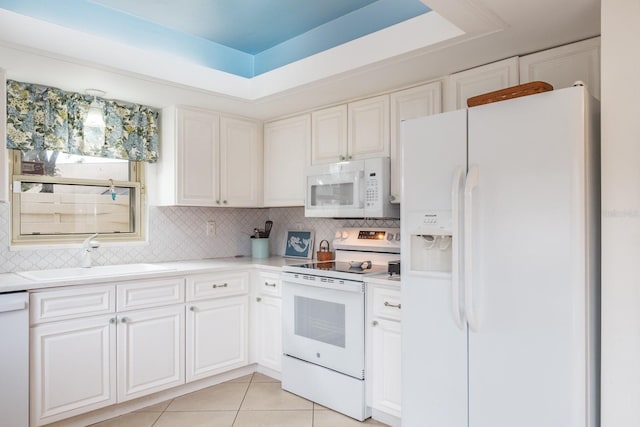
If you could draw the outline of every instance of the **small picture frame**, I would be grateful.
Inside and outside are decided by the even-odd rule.
[[[288,230],[286,234],[285,247],[284,256],[290,258],[297,258],[308,259],[312,258],[313,248],[314,232],[305,230]]]

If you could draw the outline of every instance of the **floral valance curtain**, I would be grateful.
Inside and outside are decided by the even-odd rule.
[[[44,86],[7,80],[7,148],[24,151],[37,150],[52,150],[73,154],[152,162],[158,160],[158,113],[150,107],[97,98],[103,108],[105,123],[104,139],[99,139],[100,143],[90,143],[91,137],[88,127],[85,135],[85,123],[89,108],[95,97]]]

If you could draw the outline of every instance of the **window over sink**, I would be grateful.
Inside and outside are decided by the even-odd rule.
[[[33,150],[27,151],[11,150],[12,202],[12,245],[75,243],[82,241],[88,234],[98,233],[102,241],[142,241],[144,237],[144,162],[79,155],[47,150]]]

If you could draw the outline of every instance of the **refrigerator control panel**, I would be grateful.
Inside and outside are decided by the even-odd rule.
[[[452,235],[452,226],[451,211],[431,211],[423,212],[412,212],[407,215],[408,228],[411,234]]]

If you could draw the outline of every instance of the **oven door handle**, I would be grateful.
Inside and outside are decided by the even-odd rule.
[[[364,293],[364,282],[331,278],[318,276],[313,276],[297,274],[289,274],[283,273],[281,277],[283,289],[287,284],[287,283],[302,286],[307,286],[334,290],[346,292]]]

